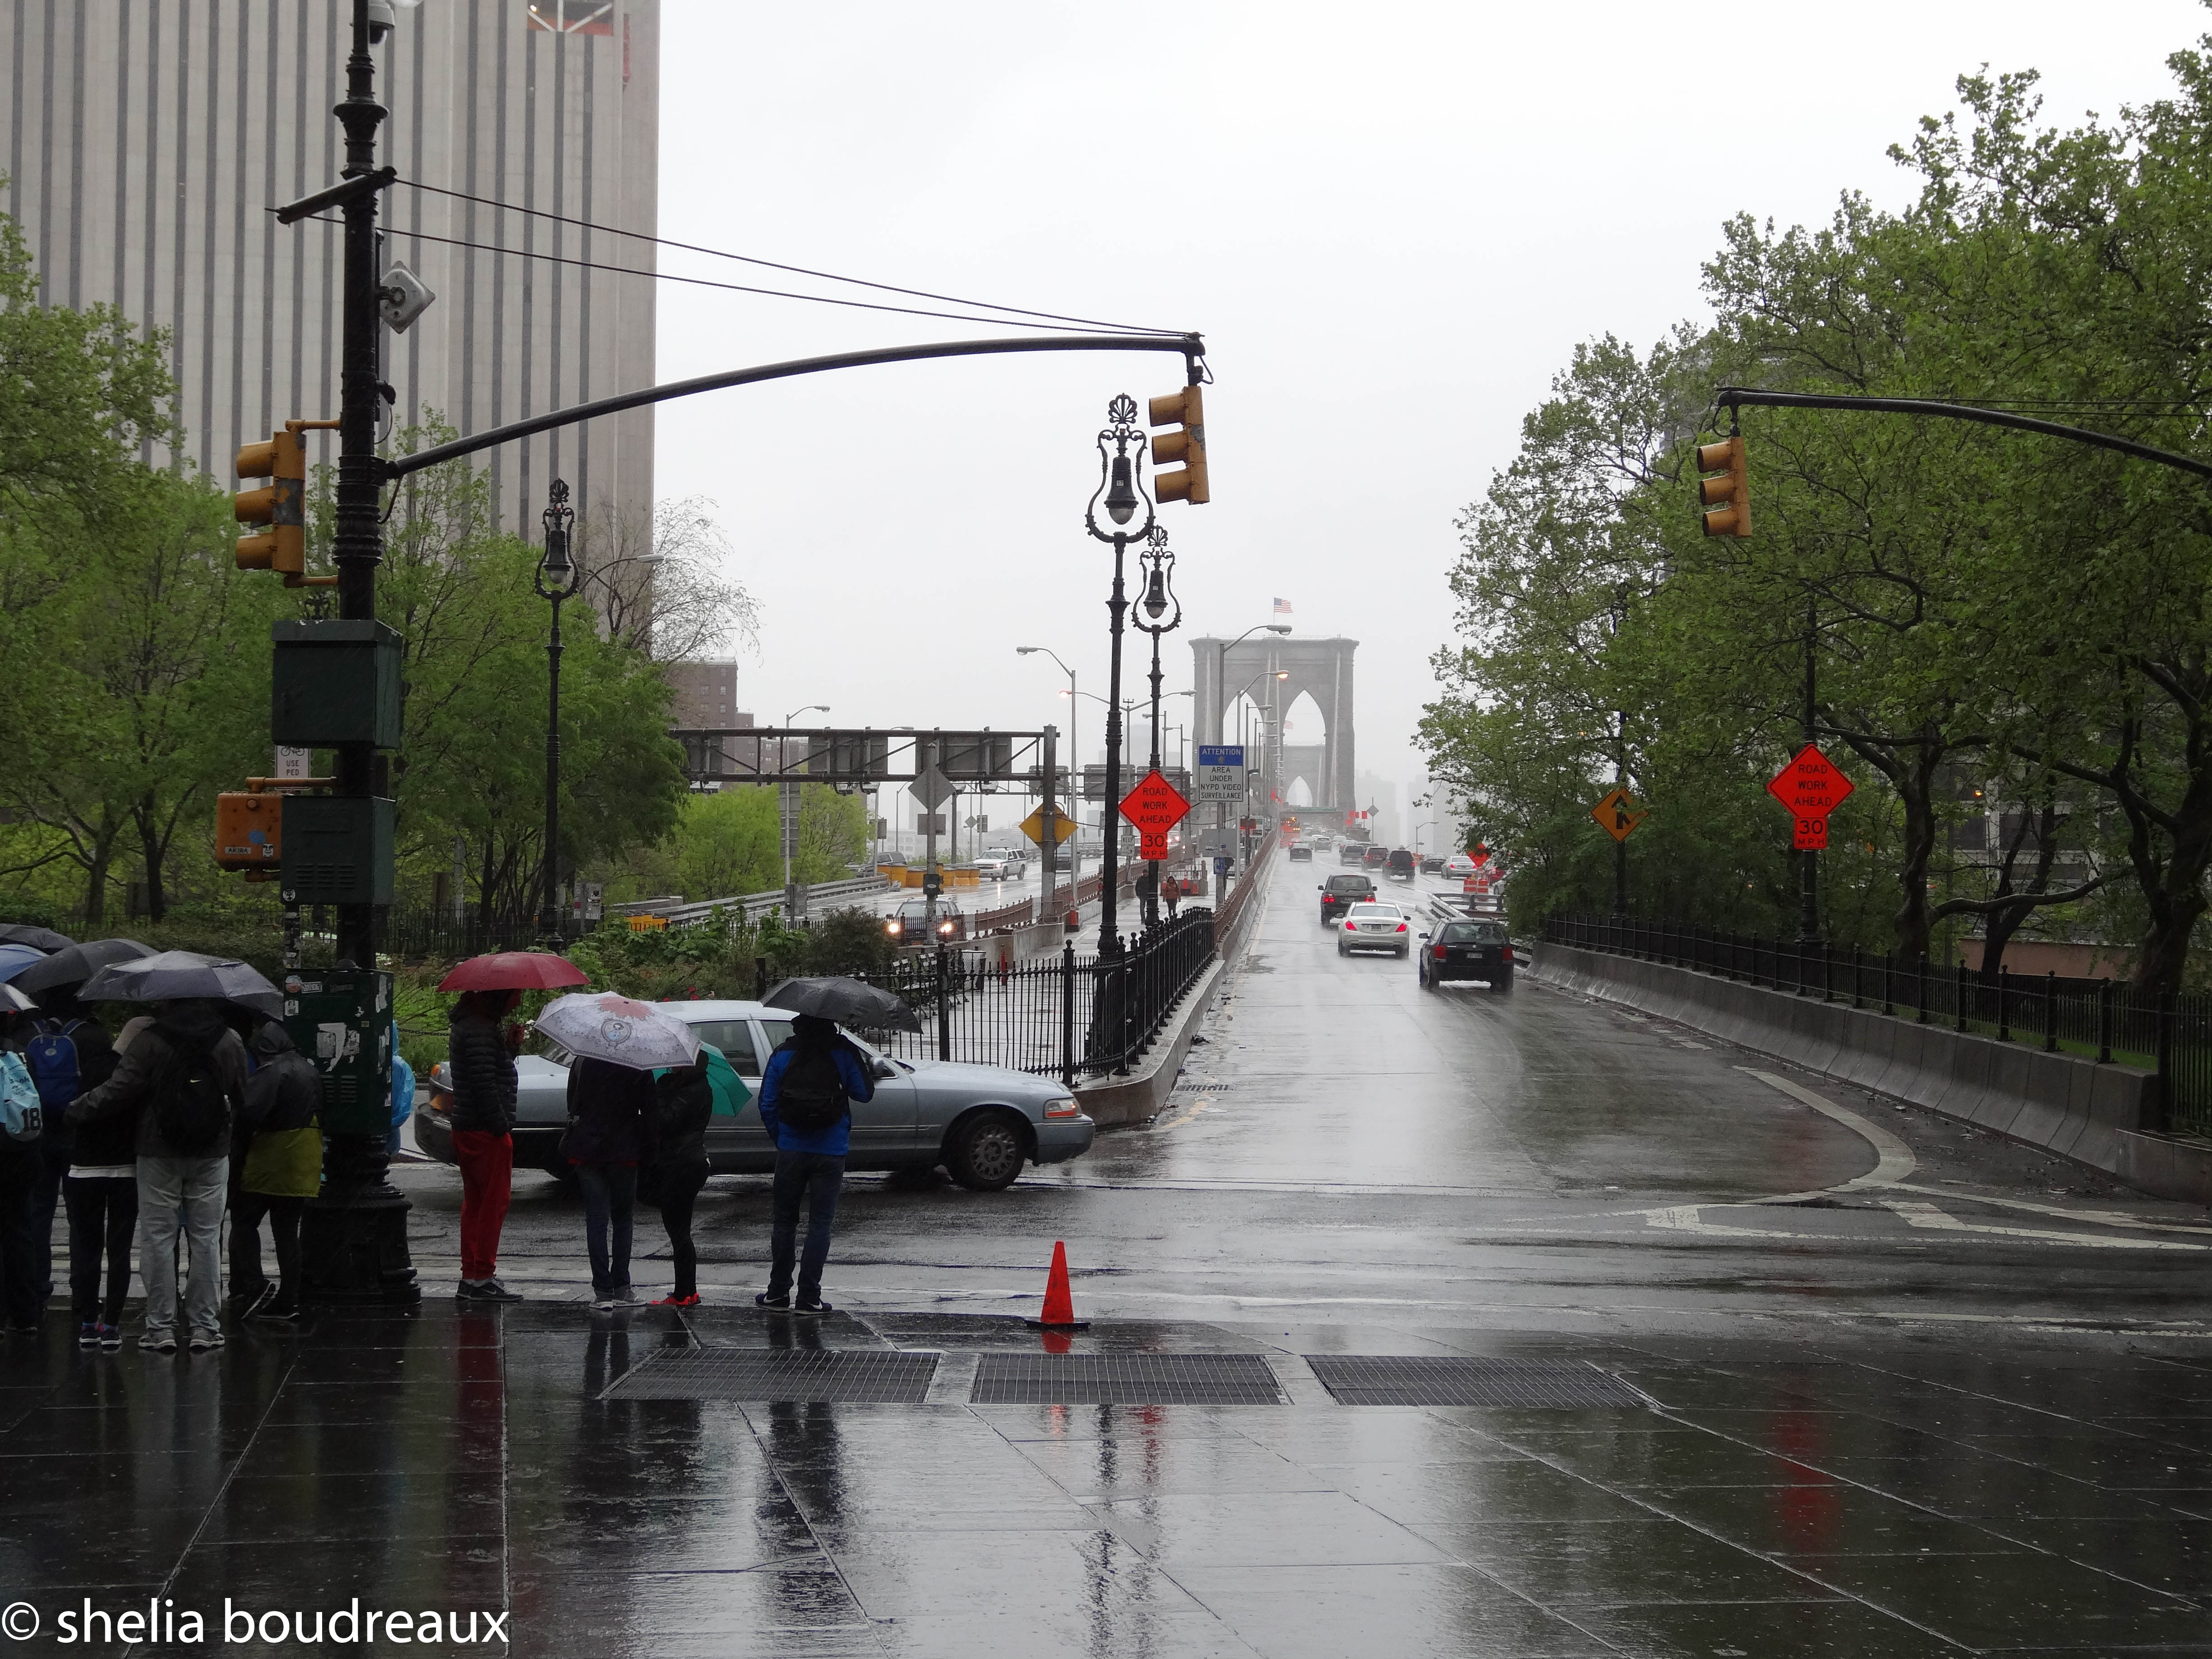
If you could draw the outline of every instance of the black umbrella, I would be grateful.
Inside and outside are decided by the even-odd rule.
[[[151,948],[135,940],[118,938],[69,945],[12,976],[10,981],[32,994],[82,983],[111,963],[155,955]]]
[[[764,1000],[767,1006],[796,1014],[813,1015],[859,1030],[892,1028],[919,1032],[921,1027],[913,1011],[896,994],[848,976],[789,978],[775,988]]]
[[[185,951],[171,951],[105,967],[78,994],[84,1001],[167,1001],[192,999],[228,1001],[275,1019],[283,1017],[284,1000],[281,992],[258,970],[244,962]]]
[[[0,924],[0,943],[20,943],[44,951],[51,952],[70,947],[76,941],[52,930],[31,924]]]

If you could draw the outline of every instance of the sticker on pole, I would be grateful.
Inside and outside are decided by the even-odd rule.
[[[1164,858],[1166,832],[1189,813],[1191,805],[1158,769],[1152,769],[1124,797],[1120,805],[1120,813],[1146,837],[1158,836]]]
[[[1854,784],[1830,762],[1814,744],[1808,743],[1767,783],[1767,791],[1790,811],[1794,819],[1793,846],[1799,850],[1823,851],[1827,844],[1826,818],[1854,789]]]
[[[1617,842],[1624,842],[1648,814],[1636,809],[1627,790],[1616,787],[1601,799],[1591,810],[1592,817]]]

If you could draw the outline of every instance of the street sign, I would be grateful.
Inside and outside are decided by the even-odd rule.
[[[927,808],[933,811],[949,799],[953,791],[953,785],[935,765],[932,764],[917,775],[909,787],[909,792]]]
[[[1170,855],[1168,831],[1164,829],[1157,830],[1147,829],[1139,832],[1139,858],[1146,861],[1159,861],[1166,860]]]
[[[1793,846],[1796,850],[1818,851],[1826,850],[1827,844],[1827,820],[1826,817],[1798,817],[1794,819]]]
[[[1200,802],[1242,800],[1245,788],[1244,749],[1243,745],[1199,745],[1198,750],[1196,799]]]
[[[1628,792],[1624,788],[1615,787],[1592,808],[1591,815],[1616,842],[1624,842],[1648,814],[1636,810]]]
[[[941,836],[947,834],[947,815],[941,813],[919,813],[915,815],[916,834],[926,836],[934,834]]]
[[[1852,782],[1832,764],[1814,744],[1808,743],[1767,784],[1768,792],[1799,818],[1825,818],[1855,789]]]
[[[1019,827],[1023,834],[1040,847],[1048,846],[1046,821],[1043,808],[1038,808],[1024,819]],[[1065,813],[1055,811],[1052,822],[1050,844],[1055,846],[1066,841],[1074,836],[1077,827],[1075,820]]]
[[[1120,814],[1140,832],[1147,848],[1157,845],[1158,852],[1146,851],[1141,854],[1149,860],[1166,857],[1166,832],[1189,813],[1191,805],[1157,769],[1141,779],[1120,804]]]

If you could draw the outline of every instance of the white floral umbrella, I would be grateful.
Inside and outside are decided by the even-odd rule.
[[[562,996],[546,1006],[535,1022],[535,1028],[572,1054],[642,1070],[688,1066],[697,1058],[701,1042],[694,1028],[650,1005],[612,993],[578,993]]]

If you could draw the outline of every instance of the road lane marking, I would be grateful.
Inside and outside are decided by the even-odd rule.
[[[1936,1206],[1919,1200],[1884,1199],[1879,1201],[1914,1228],[2008,1238],[2016,1238],[2084,1248],[2203,1252],[2212,1246],[2168,1240],[2106,1237],[2094,1234],[1970,1223],[1944,1212]]]
[[[2014,1209],[2073,1221],[2120,1227],[2212,1237],[2212,1228],[2153,1220],[2112,1212],[2078,1210],[2000,1196],[1960,1193],[1938,1194],[1932,1188],[1897,1182],[1898,1190]]]
[[[1875,1169],[1846,1182],[1811,1193],[1778,1195],[1757,1201],[1772,1203],[1876,1186],[1895,1186],[1917,1171],[1917,1158],[1906,1144],[1879,1124],[1779,1075],[1748,1066],[1735,1067],[1767,1084],[1835,1121],[1864,1139],[1878,1153]]]
[[[1201,1098],[1180,1116],[1164,1123],[1156,1123],[1153,1127],[1155,1132],[1163,1132],[1181,1127],[1207,1109],[1215,1102],[1210,1098]]]

